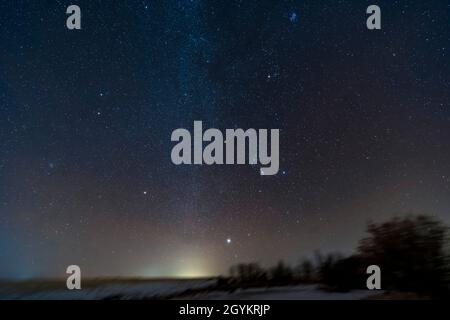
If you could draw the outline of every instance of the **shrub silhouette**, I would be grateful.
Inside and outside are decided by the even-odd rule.
[[[341,291],[345,292],[357,288],[362,288],[365,283],[365,275],[363,271],[362,262],[359,256],[355,255],[344,258],[338,254],[329,254],[324,256],[316,252],[317,270],[319,282],[325,285],[330,289],[337,291]]]
[[[258,265],[260,264],[254,263],[249,263],[247,264],[238,264],[231,267],[229,272],[232,279],[234,283],[238,285],[245,286],[259,285],[267,280],[267,276],[265,270]]]
[[[362,262],[359,256],[354,255],[349,257],[336,260],[333,263],[329,268],[322,272],[322,278],[324,283],[338,291],[348,291],[352,289],[360,289],[364,288],[365,284],[365,274],[362,266]]]
[[[279,261],[277,265],[275,267],[271,268],[269,272],[270,280],[271,284],[276,285],[283,285],[291,283],[293,281],[294,277],[292,269],[289,266],[285,265],[283,261]]]
[[[315,281],[316,278],[315,273],[315,268],[313,264],[310,260],[306,259],[304,259],[296,269],[296,276],[300,282],[306,283],[310,283]]]

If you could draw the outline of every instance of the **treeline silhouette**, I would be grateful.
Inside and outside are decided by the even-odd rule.
[[[258,263],[238,264],[230,268],[230,277],[221,279],[221,286],[230,290],[242,288],[269,286],[279,286],[299,284],[320,284],[323,289],[343,292],[355,289],[367,289],[366,282],[369,275],[365,273],[369,265],[378,265],[381,270],[381,282],[383,290],[411,292],[426,296],[435,297],[449,296],[449,273],[450,268],[448,250],[448,227],[441,222],[431,217],[422,215],[402,218],[395,218],[382,223],[369,223],[367,227],[367,236],[361,240],[355,254],[348,256],[343,256],[339,254],[328,254],[324,255],[317,251],[313,259],[304,259],[298,266],[290,266],[281,261],[274,267],[265,270]]]

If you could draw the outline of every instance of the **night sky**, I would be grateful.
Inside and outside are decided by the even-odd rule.
[[[450,223],[450,3],[446,1],[340,1],[194,0],[64,1],[9,0],[0,2],[0,278],[64,277],[67,265],[78,264],[86,276],[204,276],[225,273],[230,265],[240,262],[258,262],[267,267],[280,259],[293,264],[317,250],[351,253],[364,233],[366,222],[411,213],[431,215]],[[205,128],[280,129],[280,172],[273,176],[260,176],[259,165],[175,166],[171,160],[171,132],[179,127],[193,130],[193,120],[202,120]],[[69,31],[66,27],[66,8],[75,3],[82,9],[82,30]],[[366,26],[368,5],[378,4],[382,11],[382,30],[369,31]]]

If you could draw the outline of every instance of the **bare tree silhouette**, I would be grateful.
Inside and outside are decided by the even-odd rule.
[[[448,257],[445,249],[448,228],[442,223],[428,216],[418,216],[403,218],[395,218],[381,224],[370,223],[367,229],[369,236],[361,240],[357,251],[366,265],[377,264],[382,270],[383,287],[426,293],[440,294],[448,290]]]

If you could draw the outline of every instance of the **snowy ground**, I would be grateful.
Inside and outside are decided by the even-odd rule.
[[[82,290],[69,290],[65,289],[65,283],[58,284],[61,289],[55,289],[55,284],[50,285],[38,285],[32,284],[17,286],[10,285],[8,288],[0,286],[0,300],[84,300],[126,299],[154,299],[163,298],[184,292],[189,289],[203,289],[215,284],[217,280],[188,280],[134,281],[124,281],[118,280],[104,281],[94,284],[90,283],[82,288]]]
[[[33,300],[93,300],[116,299],[165,299],[169,298],[201,300],[351,300],[366,299],[374,293],[367,290],[358,290],[345,293],[327,292],[319,289],[317,285],[301,285],[282,287],[264,288],[242,289],[233,292],[206,290],[217,282],[213,279],[204,279],[202,280],[174,280],[132,281],[114,280],[89,283],[80,290],[70,291],[64,288],[65,283],[39,284],[33,283],[17,285],[0,286],[0,300],[14,300],[18,299]]]
[[[297,286],[265,288],[238,290],[232,293],[224,292],[212,292],[204,294],[200,294],[187,298],[189,299],[222,300],[356,300],[365,299],[373,295],[373,292],[366,290],[357,290],[346,293],[328,292],[319,289],[317,285],[297,285]]]

